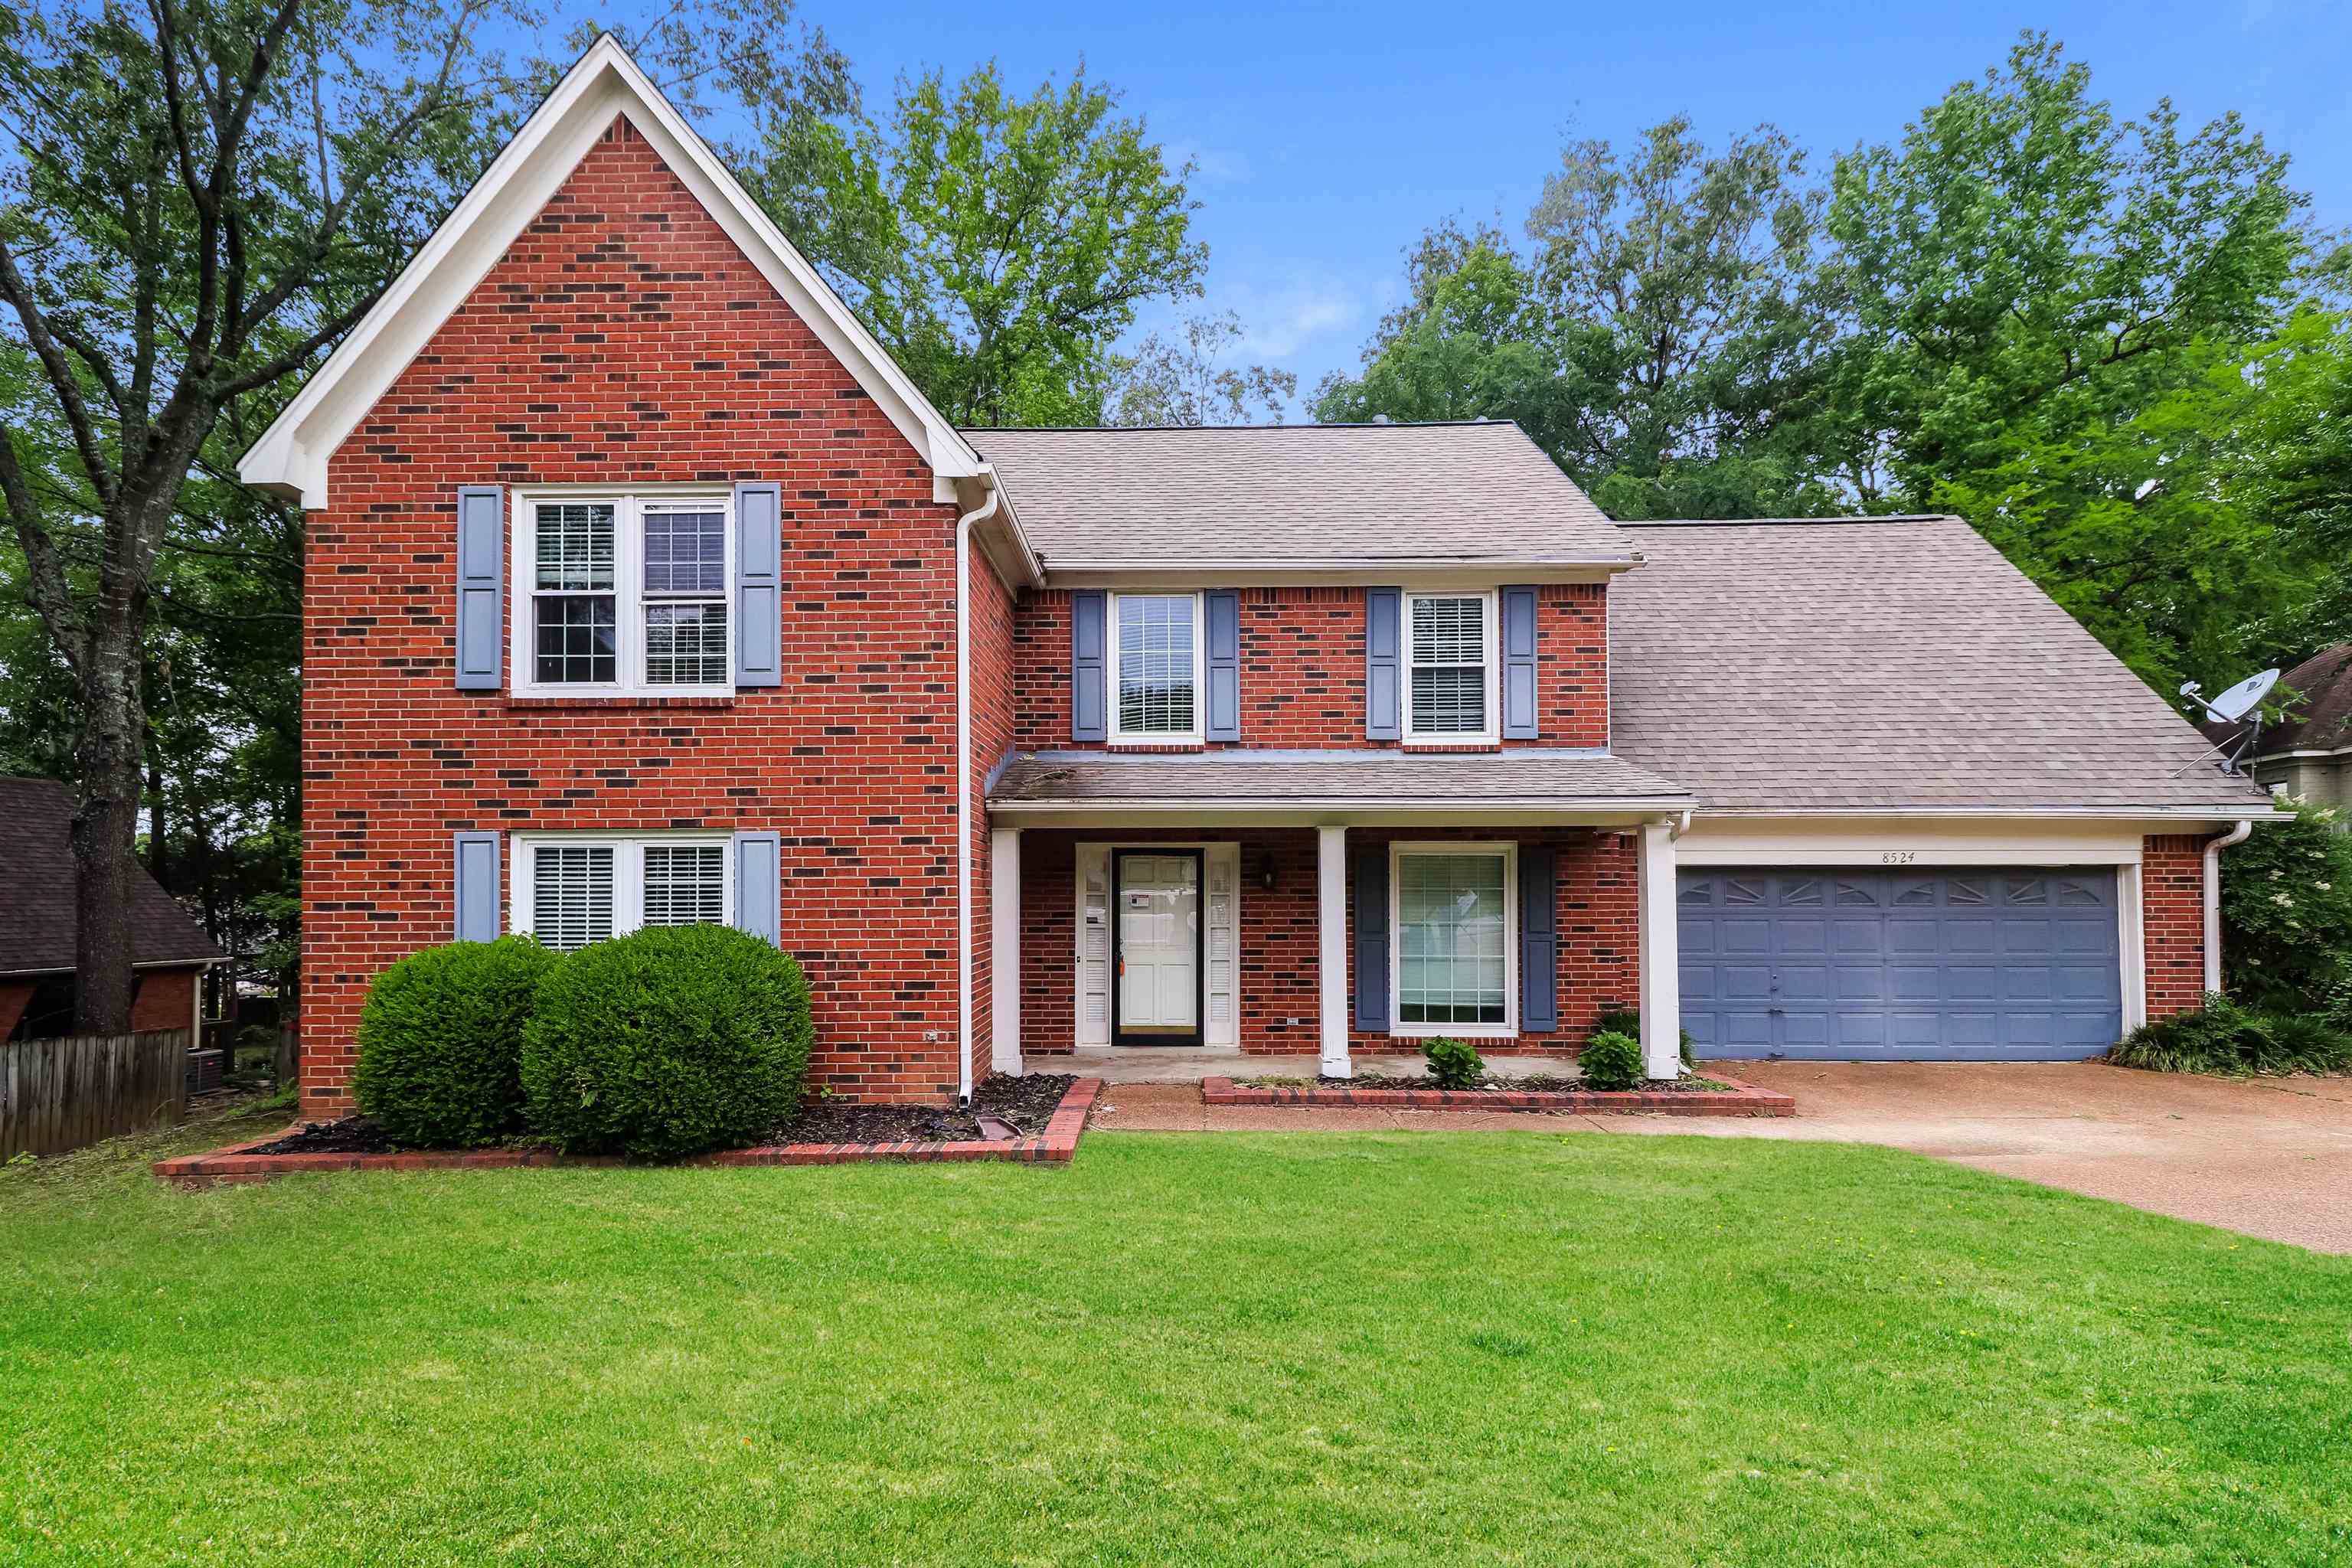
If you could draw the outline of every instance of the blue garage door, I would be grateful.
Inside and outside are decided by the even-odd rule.
[[[2116,878],[2110,868],[1889,871],[1772,868],[1695,869],[1679,874],[1678,911],[1682,1016],[1698,1057],[1838,1059],[2063,1059],[2098,1056],[2118,1038],[2122,1021]]]

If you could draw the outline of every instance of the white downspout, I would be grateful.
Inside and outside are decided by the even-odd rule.
[[[2222,952],[2220,917],[2221,851],[2246,840],[2254,825],[2251,818],[2239,821],[2231,830],[2207,839],[2203,851],[2203,879],[2204,992],[2212,993],[2222,990],[2221,963]]]
[[[971,1055],[973,1045],[972,888],[971,883],[972,831],[971,726],[969,645],[971,538],[972,527],[995,516],[1003,497],[992,468],[983,463],[978,474],[989,491],[983,504],[959,516],[956,542],[957,826],[959,1023],[957,1047],[960,1103],[969,1104],[972,1090]]]

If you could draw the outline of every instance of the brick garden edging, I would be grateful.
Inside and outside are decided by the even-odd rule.
[[[1775,1117],[1793,1115],[1793,1097],[1712,1073],[1706,1076],[1731,1087],[1721,1090],[1535,1091],[1487,1090],[1446,1090],[1434,1089],[1244,1087],[1225,1077],[1206,1077],[1202,1084],[1203,1104],[1214,1105],[1380,1108],[1454,1111],[1508,1110],[1607,1112],[1645,1112],[1690,1117]]]
[[[895,1161],[905,1163],[992,1161],[1060,1164],[1073,1161],[1087,1117],[1102,1088],[1099,1079],[1079,1079],[1065,1093],[1041,1136],[1009,1141],[899,1142],[882,1143],[805,1143],[769,1145],[704,1154],[680,1163],[701,1166],[786,1166]],[[619,1166],[628,1163],[614,1156],[569,1156],[546,1149],[502,1149],[363,1154],[333,1152],[261,1154],[251,1152],[287,1134],[283,1132],[213,1151],[154,1162],[154,1175],[187,1187],[263,1182],[295,1172],[374,1170],[482,1169],[565,1166]]]

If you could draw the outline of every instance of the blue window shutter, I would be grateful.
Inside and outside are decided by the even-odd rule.
[[[1367,589],[1366,665],[1366,734],[1368,739],[1401,740],[1401,590],[1391,586]]]
[[[1353,857],[1354,919],[1354,1021],[1358,1031],[1384,1032],[1391,1027],[1390,987],[1389,860],[1386,847],[1360,852]]]
[[[1539,724],[1537,699],[1537,653],[1538,591],[1534,586],[1504,586],[1500,591],[1501,701],[1503,739],[1538,739]]]
[[[1551,847],[1523,847],[1518,858],[1518,885],[1520,907],[1520,1027],[1523,1032],[1549,1032],[1559,1028],[1556,853]]]
[[[499,837],[496,832],[472,831],[454,834],[454,940],[489,942],[501,935],[501,899]]]
[[[498,690],[503,684],[503,588],[505,578],[504,492],[500,486],[460,486],[457,492],[457,605],[456,620],[456,689]]]
[[[1097,590],[1072,594],[1072,738],[1080,741],[1107,741],[1106,594]]]
[[[741,482],[735,487],[736,589],[733,683],[737,688],[777,686],[781,683],[781,485],[774,481]]]
[[[746,831],[732,835],[735,877],[735,928],[781,947],[780,892],[781,889],[780,835],[773,831]]]
[[[1205,594],[1204,609],[1206,645],[1205,668],[1207,684],[1205,740],[1236,742],[1241,738],[1239,702],[1238,595],[1235,591],[1212,591]]]

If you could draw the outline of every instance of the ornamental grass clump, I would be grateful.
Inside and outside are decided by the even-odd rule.
[[[426,949],[401,959],[375,979],[363,1004],[357,1031],[358,1057],[352,1084],[355,1101],[394,1143],[417,1148],[463,1148],[492,1143],[519,1130],[524,1102],[520,1073],[524,1032],[539,986],[562,958],[528,937],[509,936],[488,943],[460,942]]]
[[[813,1040],[808,983],[796,960],[751,935],[722,926],[652,927],[577,951],[542,984],[524,1043],[521,1074],[533,1129],[569,1152],[614,1153],[663,1161],[754,1142],[775,1130],[799,1106]]]
[[[1643,1083],[1645,1076],[1641,1046],[1633,1036],[1617,1030],[1601,1030],[1592,1035],[1577,1058],[1583,1084],[1592,1089],[1607,1091],[1633,1089]]]
[[[2247,1007],[2222,994],[2209,994],[2200,1008],[2154,1021],[2134,1031],[2112,1048],[2108,1058],[2118,1065],[2152,1070],[2240,1077],[2352,1071],[2352,1034],[2332,1017],[2315,1013],[2268,1014]]]
[[[1447,1036],[1427,1040],[1423,1048],[1430,1079],[1440,1089],[1469,1089],[1477,1088],[1483,1081],[1486,1070],[1482,1057],[1476,1049],[1466,1042]]]

